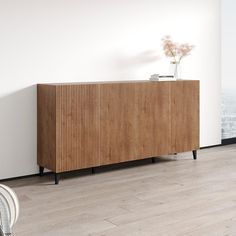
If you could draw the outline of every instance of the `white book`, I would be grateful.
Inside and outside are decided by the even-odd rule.
[[[164,75],[154,74],[148,79],[151,81],[176,81],[176,78],[174,76],[170,75]]]
[[[174,77],[162,76],[164,77],[159,77],[159,80],[157,81],[176,81],[176,78]]]

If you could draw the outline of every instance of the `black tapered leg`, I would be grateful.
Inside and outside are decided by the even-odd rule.
[[[60,174],[56,173],[54,174],[55,182],[56,185],[59,184],[60,176]]]
[[[152,157],[152,163],[155,163],[155,157]]]
[[[193,155],[193,159],[196,160],[197,158],[197,150],[194,150],[192,151]]]
[[[92,174],[95,174],[95,168],[93,167],[90,169],[92,170]]]
[[[39,176],[42,177],[44,173],[44,167],[40,166],[39,169]]]

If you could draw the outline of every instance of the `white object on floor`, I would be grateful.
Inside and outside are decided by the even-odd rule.
[[[4,185],[0,184],[0,236],[4,236],[11,235],[12,229],[14,225],[17,221],[19,214],[19,202],[16,193],[10,188]]]

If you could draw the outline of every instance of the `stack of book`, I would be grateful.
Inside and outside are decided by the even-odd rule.
[[[164,75],[154,74],[148,79],[151,81],[176,81],[176,78],[172,75]]]

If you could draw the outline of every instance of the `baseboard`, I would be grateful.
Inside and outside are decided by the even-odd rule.
[[[225,145],[219,144],[216,145],[207,146],[201,147],[200,146],[200,150],[204,149],[213,148],[223,146]]]
[[[223,139],[222,141],[222,145],[225,145],[236,144],[236,138],[230,138],[228,139]]]
[[[201,151],[203,149],[213,148],[223,146],[234,144],[236,144],[236,138],[229,138],[231,139],[226,139],[222,140],[222,143],[221,144],[208,146],[200,147]],[[27,175],[23,176],[15,177],[3,179],[0,180],[0,182],[5,182],[15,180],[27,178],[38,176],[40,175],[38,174],[30,174],[32,175]],[[49,171],[50,172],[45,172],[44,175],[49,175],[53,173]]]
[[[236,138],[232,138],[228,139],[223,139],[221,143],[222,144],[208,146],[202,147],[200,147],[200,149],[204,149],[217,147],[229,145],[234,144],[236,144]]]
[[[40,175],[38,174],[29,174],[31,175],[26,175],[22,176],[14,177],[2,179],[0,179],[0,184],[1,182],[5,182],[9,181],[22,179],[27,178],[38,176]],[[51,172],[45,172],[44,175],[47,175],[53,173]]]

